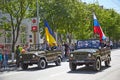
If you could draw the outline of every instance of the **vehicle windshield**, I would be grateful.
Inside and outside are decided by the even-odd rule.
[[[41,45],[42,44],[31,44],[29,50],[32,51],[42,51],[43,49]]]
[[[100,41],[98,40],[81,40],[77,41],[77,45],[76,43],[77,49],[98,49],[100,45]]]

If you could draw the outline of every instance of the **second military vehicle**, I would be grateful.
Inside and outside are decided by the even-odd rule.
[[[76,68],[76,67],[81,65],[92,66],[93,66],[93,69],[97,71],[101,70],[101,63],[104,62],[106,67],[110,66],[111,56],[110,48],[107,46],[102,46],[103,44],[98,40],[92,39],[94,40],[81,40],[77,41],[76,47],[77,45],[77,50],[74,50],[74,51],[70,53],[69,60],[69,64],[70,68],[72,71],[77,69]]]

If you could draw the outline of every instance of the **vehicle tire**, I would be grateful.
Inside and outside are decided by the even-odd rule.
[[[28,64],[21,64],[22,69],[25,70],[28,68]]]
[[[106,61],[105,62],[105,66],[108,67],[110,66],[110,62],[111,60],[110,56],[108,56]]]
[[[61,58],[59,56],[55,62],[56,66],[60,66],[61,64]]]
[[[46,59],[40,59],[40,61],[38,63],[38,68],[41,69],[45,69],[47,64],[45,60]]]
[[[85,64],[86,68],[87,67],[91,66],[89,64]]]
[[[69,65],[69,66],[71,70],[72,71],[76,70],[76,66],[77,68],[76,64],[70,62]]]
[[[95,71],[100,71],[101,69],[101,60],[100,59],[96,59],[96,60],[93,66]]]

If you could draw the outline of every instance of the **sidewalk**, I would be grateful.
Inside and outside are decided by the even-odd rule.
[[[0,72],[9,71],[11,71],[18,70],[16,66],[16,61],[15,59],[12,63],[12,60],[8,60],[8,67],[4,68],[2,67],[0,70]]]

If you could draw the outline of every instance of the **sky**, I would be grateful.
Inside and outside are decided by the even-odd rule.
[[[96,3],[94,2],[98,1],[99,5],[102,6],[102,4],[104,8],[107,9],[113,9],[117,12],[120,13],[120,0],[81,0],[84,2],[89,3]]]

